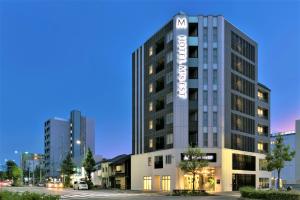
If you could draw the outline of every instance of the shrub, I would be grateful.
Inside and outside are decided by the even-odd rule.
[[[51,195],[41,194],[29,192],[20,193],[14,192],[4,191],[0,191],[0,200],[59,200],[60,197],[56,195]]]
[[[255,199],[277,200],[300,200],[300,193],[291,191],[285,191],[267,190],[256,190],[255,188],[249,187],[242,187],[240,190],[241,196],[246,198]]]

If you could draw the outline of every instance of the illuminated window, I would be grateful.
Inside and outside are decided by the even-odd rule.
[[[166,144],[168,145],[173,144],[173,134],[167,134],[166,137]]]
[[[143,183],[144,181],[144,190],[151,190],[152,178],[151,176],[144,176]]]
[[[152,56],[153,54],[153,49],[152,45],[149,49],[149,56]]]
[[[258,151],[263,151],[264,150],[263,145],[263,143],[262,142],[258,142]]]
[[[262,117],[263,115],[263,109],[259,108],[258,107],[257,113],[258,111],[258,116]]]
[[[258,124],[257,130],[259,134],[260,132],[260,134],[263,133],[263,127],[259,125]]]
[[[263,93],[260,91],[258,91],[258,95],[257,93],[259,99],[263,99]]]
[[[162,176],[162,190],[165,191],[170,191],[170,176]]]
[[[153,120],[150,120],[149,123],[149,129],[153,129]]]
[[[149,110],[150,112],[153,111],[153,102],[150,102],[149,105]]]
[[[149,93],[152,93],[153,91],[153,84],[151,82],[149,85]]]
[[[149,139],[149,148],[153,148],[153,139]]]
[[[153,65],[150,65],[149,68],[149,75],[153,74]]]
[[[116,171],[119,172],[121,171],[121,166],[119,165],[116,166]]]

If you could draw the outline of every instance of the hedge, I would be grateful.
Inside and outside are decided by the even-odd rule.
[[[246,198],[255,199],[275,200],[300,200],[300,194],[299,192],[289,191],[285,191],[267,190],[257,190],[251,187],[242,187],[240,190],[241,196]]]
[[[60,198],[59,196],[55,195],[51,195],[41,194],[29,192],[20,193],[18,192],[0,191],[0,200],[59,200]]]

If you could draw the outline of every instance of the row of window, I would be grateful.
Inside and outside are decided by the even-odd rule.
[[[241,135],[232,133],[231,140],[231,145],[232,149],[240,150],[244,151],[255,152],[255,139],[251,137]]]
[[[255,47],[248,42],[244,39],[237,35],[236,33],[232,32],[231,33],[231,48],[240,54],[252,61],[255,62]]]
[[[231,97],[231,108],[234,110],[244,113],[248,115],[255,116],[255,105],[254,101],[251,101],[247,99],[240,96],[239,96],[232,94]]]
[[[231,53],[231,68],[236,71],[244,75],[253,80],[255,80],[255,65],[254,65],[250,63],[238,56],[233,53]]]
[[[237,91],[241,93],[250,97],[255,98],[255,84],[250,82],[245,79],[241,78],[241,77],[236,75],[232,73],[231,76],[231,87],[232,89]]]
[[[263,92],[262,90],[258,89],[258,91],[257,95],[259,100],[262,101],[268,102],[269,100],[268,101],[269,97],[269,96],[267,92]]]
[[[255,120],[245,117],[235,114],[232,113],[231,116],[231,129],[234,130],[250,134],[255,134]]]
[[[166,123],[165,122],[165,117],[160,117],[155,119],[155,124],[154,124],[154,120],[149,120],[149,122],[148,126],[149,130],[150,130],[154,129],[154,125],[155,127],[156,132],[157,131],[163,129],[164,129],[165,125],[172,124],[173,122],[173,113],[170,113],[166,114]]]
[[[170,191],[170,188],[171,180],[170,176],[162,176],[161,179],[161,190],[164,191]],[[143,179],[143,189],[146,190],[152,190],[152,177],[150,176],[144,176]]]
[[[164,149],[166,145],[167,146],[172,146],[173,144],[173,135],[174,134],[170,133],[165,136],[160,136],[155,138],[155,140],[152,138],[151,137],[148,141],[148,145],[151,150],[152,150],[156,149],[154,150]],[[155,141],[155,145],[154,143]]]

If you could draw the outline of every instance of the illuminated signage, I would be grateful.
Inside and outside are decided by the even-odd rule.
[[[176,22],[176,28],[179,29],[187,29],[187,18],[185,17],[177,17]]]
[[[204,153],[203,155],[197,158],[197,160],[207,160],[209,162],[216,162],[216,153]],[[183,153],[181,153],[181,160],[190,160],[190,157]]]
[[[177,94],[179,98],[186,99],[187,97],[187,36],[185,35],[178,35],[177,38]]]
[[[187,83],[187,60],[188,52],[187,54],[188,49],[187,36],[187,25],[188,27],[187,18],[184,16],[178,16],[176,19],[176,28],[177,32],[176,37],[177,61],[176,59],[177,77],[177,96],[182,99],[187,99],[187,92],[188,88]]]

